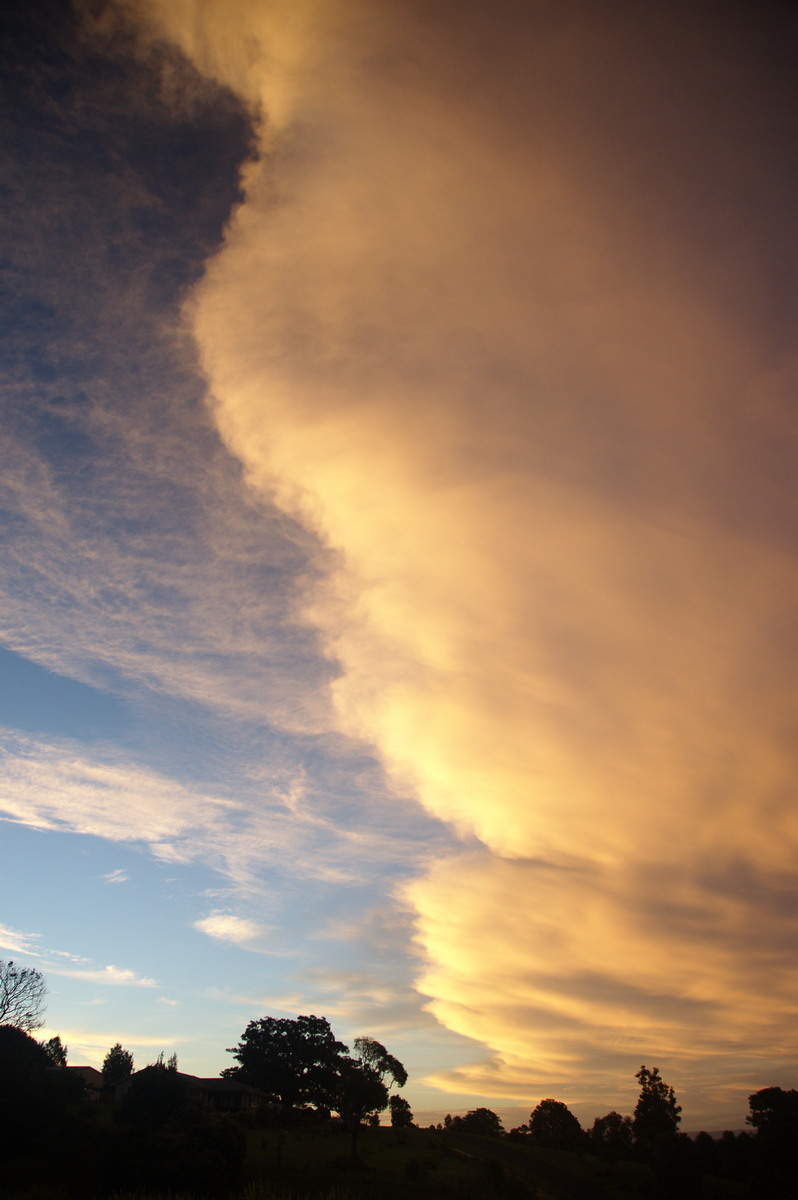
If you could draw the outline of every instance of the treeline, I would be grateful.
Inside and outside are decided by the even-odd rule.
[[[596,1119],[586,1131],[564,1102],[545,1098],[532,1110],[528,1122],[506,1133],[498,1115],[488,1108],[477,1108],[461,1116],[447,1115],[440,1130],[496,1138],[503,1137],[515,1144],[574,1154],[590,1154],[612,1163],[631,1161],[648,1164],[653,1178],[653,1190],[648,1194],[670,1200],[697,1200],[718,1193],[711,1180],[734,1181],[737,1195],[748,1200],[794,1200],[798,1195],[798,1091],[769,1086],[751,1095],[746,1122],[753,1132],[725,1131],[718,1139],[703,1131],[692,1138],[678,1132],[682,1110],[671,1087],[664,1082],[657,1068],[642,1066],[636,1075],[641,1090],[633,1115],[623,1115],[614,1110]]]
[[[88,1103],[83,1068],[70,1068],[60,1036],[38,1043],[31,1032],[40,1025],[44,983],[37,971],[0,962],[0,1153],[3,1195],[48,1194],[101,1198],[121,1191],[230,1196],[242,1183],[248,1128],[326,1127],[335,1113],[350,1134],[349,1162],[358,1163],[358,1134],[363,1124],[379,1124],[379,1114],[389,1108],[394,1129],[412,1126],[413,1115],[406,1100],[390,1089],[403,1087],[408,1078],[404,1065],[373,1037],[356,1037],[353,1050],[335,1037],[326,1017],[300,1016],[294,1019],[265,1017],[249,1022],[238,1044],[228,1050],[236,1063],[211,1082],[179,1073],[176,1054],[135,1071],[133,1057],[119,1042],[110,1048],[103,1063],[101,1094],[109,1103]],[[679,1132],[682,1108],[657,1069],[643,1065],[635,1076],[641,1088],[633,1114],[607,1113],[585,1131],[564,1102],[545,1098],[532,1110],[528,1122],[506,1133],[497,1114],[484,1107],[446,1118],[432,1133],[456,1146],[458,1136],[501,1140],[523,1155],[525,1149],[613,1164],[642,1163],[648,1173],[637,1194],[664,1200],[702,1200],[706,1197],[733,1196],[748,1200],[794,1200],[798,1193],[798,1091],[767,1087],[749,1096],[748,1132],[725,1132],[718,1140],[703,1132],[692,1139]],[[212,1084],[211,1096],[224,1080],[233,1082],[227,1092],[247,1092],[260,1107],[254,1113],[222,1114],[198,1099],[197,1084]]]
[[[230,1050],[238,1064],[224,1071],[221,1078],[244,1084],[261,1107],[251,1112],[220,1112],[196,1099],[196,1084],[205,1082],[179,1072],[176,1054],[164,1062],[163,1056],[136,1072],[132,1055],[119,1042],[108,1050],[102,1069],[102,1087],[95,1101],[88,1100],[84,1068],[68,1067],[68,1049],[58,1036],[39,1043],[28,1031],[11,1024],[0,1025],[0,1159],[3,1165],[2,1194],[26,1196],[34,1186],[37,1195],[104,1197],[120,1192],[228,1196],[242,1186],[247,1132],[254,1120],[260,1127],[329,1123],[334,1112],[349,1134],[349,1162],[358,1162],[358,1136],[363,1122],[379,1124],[379,1113],[390,1107],[392,1125],[400,1128],[413,1122],[409,1104],[389,1089],[404,1086],[408,1075],[402,1063],[373,1037],[357,1037],[352,1054],[346,1044],[336,1039],[325,1017],[301,1016],[294,1020],[266,1017],[249,1023],[239,1044]]]
[[[16,1196],[101,1197],[118,1192],[154,1192],[191,1191],[203,1195],[224,1195],[241,1184],[245,1153],[245,1133],[235,1122],[215,1120],[213,1115],[187,1103],[186,1090],[178,1071],[161,1062],[152,1064],[136,1075],[123,1099],[113,1106],[87,1100],[84,1079],[64,1063],[56,1065],[47,1049],[20,1028],[0,1025],[0,1160],[2,1164],[2,1195]]]

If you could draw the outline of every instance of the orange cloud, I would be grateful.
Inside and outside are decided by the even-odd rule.
[[[527,1096],[532,1082],[594,1078],[678,1045],[684,1058],[776,1052],[793,1024],[794,971],[788,951],[789,872],[796,850],[793,652],[798,578],[786,528],[764,516],[781,501],[762,464],[784,423],[783,405],[760,403],[774,377],[767,346],[735,307],[748,279],[731,246],[701,257],[689,235],[688,200],[648,194],[646,149],[629,165],[611,143],[612,128],[575,99],[580,87],[605,87],[618,66],[629,101],[642,94],[652,126],[668,129],[667,103],[639,82],[649,54],[658,68],[656,29],[647,28],[634,64],[580,7],[571,25],[513,16],[498,41],[484,43],[475,7],[429,20],[415,4],[305,8],[300,29],[285,6],[241,6],[242,41],[211,51],[220,11],[194,6],[190,34],[175,13],[161,17],[204,67],[263,100],[267,154],[249,178],[247,201],[189,307],[221,434],[255,486],[315,532],[332,552],[326,581],[308,587],[304,611],[340,672],[331,689],[340,731],[373,744],[399,789],[411,787],[429,811],[487,850],[440,863],[406,888],[426,966],[418,983],[442,1023],[493,1048],[492,1062],[438,1081],[496,1095]],[[689,129],[673,163],[683,170],[698,127]],[[739,502],[738,489],[762,489],[749,507]],[[591,135],[607,150],[599,165]]]

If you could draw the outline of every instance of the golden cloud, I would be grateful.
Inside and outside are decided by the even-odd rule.
[[[550,97],[576,88],[567,50],[597,49],[586,79],[599,86],[619,52],[580,9],[576,26],[521,24],[528,41],[498,68],[473,9],[427,21],[416,5],[306,7],[300,29],[285,5],[240,7],[242,40],[210,55],[220,11],[192,6],[191,33],[171,5],[157,11],[200,63],[264,103],[266,157],[249,175],[247,199],[190,307],[221,434],[254,485],[317,534],[335,553],[325,583],[309,586],[304,610],[340,671],[332,692],[340,730],[374,745],[399,789],[411,787],[429,811],[487,850],[440,863],[407,888],[426,965],[419,984],[442,1023],[494,1049],[494,1060],[456,1078],[484,1094],[527,1095],[531,1082],[625,1069],[642,1050],[734,1056],[752,1045],[774,1052],[794,1014],[794,971],[788,953],[789,876],[798,830],[791,790],[797,758],[788,714],[795,709],[796,563],[755,505],[745,514],[734,492],[759,478],[745,450],[764,454],[783,410],[750,422],[751,397],[762,393],[765,349],[709,279],[737,280],[731,251],[705,263],[682,230],[677,206],[669,234],[640,174],[633,217],[623,192],[631,169],[611,147],[599,113],[581,131],[571,109],[559,115]],[[651,121],[662,122],[666,106],[649,95]],[[590,132],[608,147],[599,171]],[[625,85],[634,96],[639,63]]]

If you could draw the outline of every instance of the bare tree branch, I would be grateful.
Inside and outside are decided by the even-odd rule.
[[[43,1015],[44,1001],[46,993],[46,984],[43,974],[34,968],[17,966],[13,961],[0,960],[0,1024],[8,1024],[30,1032],[40,1028],[44,1024]]]

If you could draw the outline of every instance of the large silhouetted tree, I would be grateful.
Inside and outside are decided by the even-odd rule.
[[[65,1106],[80,1090],[73,1092],[69,1085],[73,1082],[66,1071],[53,1071],[53,1063],[47,1049],[21,1028],[8,1024],[0,1025],[0,1159],[5,1169],[5,1158],[19,1155],[49,1137],[61,1118]],[[4,1174],[1,1191],[4,1195],[7,1180]]]
[[[798,1175],[798,1091],[772,1086],[760,1090],[749,1097],[750,1114],[745,1121],[756,1129],[754,1144],[754,1175],[758,1194],[764,1196],[785,1196],[794,1189]]]
[[[543,1099],[530,1114],[529,1132],[534,1141],[546,1147],[562,1150],[576,1150],[583,1138],[583,1132],[579,1121],[563,1102],[551,1099]]]
[[[636,1142],[650,1143],[663,1135],[675,1134],[681,1119],[681,1106],[677,1104],[674,1090],[663,1081],[656,1067],[650,1070],[644,1064],[635,1075],[641,1087],[633,1118],[633,1129]]]
[[[0,960],[0,1024],[8,1024],[29,1032],[40,1028],[43,1023],[43,1013],[46,985],[43,975],[34,968],[17,966],[16,962]]]
[[[348,1049],[345,1044],[336,1040],[326,1019],[311,1015],[294,1019],[267,1017],[249,1022],[238,1046],[229,1049],[240,1065],[222,1071],[224,1077],[238,1079],[255,1087],[287,1109],[307,1103],[331,1107],[330,1096],[334,1089],[339,1061]]]
[[[798,1145],[798,1091],[791,1089],[787,1091],[778,1086],[763,1088],[749,1097],[750,1114],[746,1118],[746,1123],[753,1126],[757,1131],[758,1136],[765,1138],[781,1138],[787,1136],[793,1139]]]

